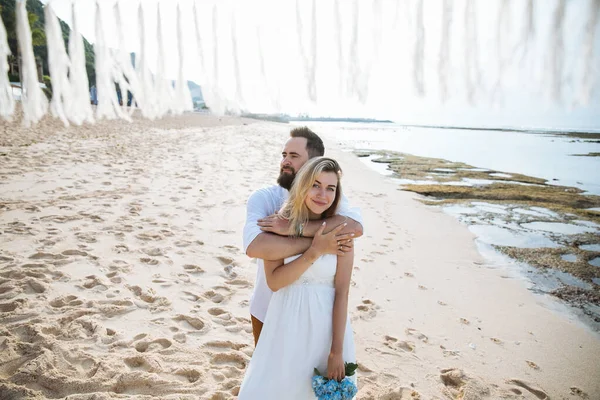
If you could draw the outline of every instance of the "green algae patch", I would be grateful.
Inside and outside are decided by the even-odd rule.
[[[594,152],[589,152],[591,153],[583,154],[572,154],[572,156],[576,156],[593,157],[600,157],[600,153]]]
[[[574,214],[594,222],[600,222],[600,212],[588,209],[600,207],[600,196],[588,195],[583,195],[581,189],[556,186],[528,186],[500,183],[474,187],[470,186],[432,185],[418,185],[412,184],[406,185],[402,189],[423,195],[443,199],[434,203],[438,205],[483,200],[492,203],[505,205],[512,204],[530,207],[543,207],[562,214]],[[430,206],[432,202],[422,201]]]
[[[494,246],[496,249],[514,259],[542,269],[554,269],[569,273],[574,276],[589,283],[595,278],[600,278],[600,268],[589,264],[589,261],[600,256],[600,252],[582,250],[575,245],[552,248],[522,248],[506,246]],[[568,261],[562,258],[565,255],[576,255],[575,261]],[[600,295],[600,286],[594,284],[596,292]]]
[[[550,185],[545,179],[514,173],[479,168],[460,162],[454,162],[437,158],[422,157],[404,153],[362,150],[354,153],[361,157],[376,156],[371,162],[387,163],[396,176],[402,179],[422,182],[431,181],[431,184],[403,184],[402,189],[431,198],[420,200],[427,205],[443,205],[455,203],[466,203],[472,201],[484,201],[504,205],[511,204],[529,207],[543,207],[562,214],[574,214],[586,219],[600,223],[600,211],[588,209],[600,207],[600,196],[588,195],[578,188],[562,186]],[[469,184],[468,179],[487,181],[487,184]],[[465,185],[451,184],[459,181]]]

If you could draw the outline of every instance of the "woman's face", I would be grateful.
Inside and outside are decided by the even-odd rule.
[[[320,215],[328,209],[334,201],[337,189],[338,180],[337,175],[333,172],[322,172],[317,176],[313,185],[309,191],[305,200],[306,205],[313,214]]]

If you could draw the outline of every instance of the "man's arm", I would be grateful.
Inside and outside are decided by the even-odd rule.
[[[277,260],[303,253],[310,248],[313,242],[313,238],[302,237],[298,238],[283,236],[265,232],[257,236],[247,249],[245,253],[251,257],[260,258],[264,260]],[[332,227],[322,220],[318,221],[323,233],[319,236],[324,250],[323,254],[333,254],[342,256],[353,249],[352,239],[341,239],[340,231],[346,227],[345,223]]]
[[[349,203],[346,197],[342,194],[336,215],[326,219],[328,228],[325,232],[329,231],[343,223],[347,224],[339,234],[339,240],[343,243],[348,243],[351,239],[363,236],[362,216],[359,209],[350,207]],[[275,235],[286,236],[289,234],[289,221],[280,217],[279,215],[274,214],[269,216],[258,219],[258,225],[262,231],[277,234]],[[313,237],[320,227],[320,221],[310,221],[305,224],[302,233],[302,237]]]
[[[266,232],[262,232],[254,239],[246,249],[246,253],[249,257],[258,258],[265,260],[277,260],[284,259],[291,256],[303,253],[311,246],[312,238],[304,237],[297,238],[285,236],[281,236],[273,233]]]
[[[261,189],[256,191],[249,197],[246,208],[247,212],[243,238],[244,249],[247,255],[254,258],[260,258],[264,260],[277,260],[282,259],[305,252],[310,246],[312,242],[312,238],[300,238],[288,237],[289,228],[286,220],[286,227],[280,236],[274,233],[269,233],[265,230],[261,228],[259,221],[277,210],[280,204],[276,204],[276,200],[272,193],[267,189]],[[343,245],[342,243],[338,244],[338,240],[343,240],[333,235],[328,235],[328,254],[334,254],[343,255],[343,251],[349,251],[350,244]],[[326,232],[328,233],[336,226],[326,226]],[[324,221],[320,221],[319,225]]]
[[[310,247],[312,239],[325,220],[326,228],[324,232],[328,234],[338,227],[336,234],[331,236],[331,254],[337,254],[341,256],[352,249],[353,245],[352,241],[355,237],[362,235],[362,226],[355,221],[343,216],[335,216],[322,220],[309,221],[304,226],[302,236],[298,238],[287,236],[290,230],[289,221],[276,214],[258,220],[258,225],[263,232],[249,245],[246,252],[247,256],[270,260],[278,260],[302,253]],[[338,253],[333,252],[337,246]]]

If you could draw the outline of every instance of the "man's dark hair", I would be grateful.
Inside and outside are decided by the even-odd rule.
[[[312,131],[307,127],[298,127],[293,129],[290,133],[290,137],[302,137],[307,139],[306,149],[308,153],[309,158],[319,157],[324,155],[324,146],[323,142],[319,136]]]

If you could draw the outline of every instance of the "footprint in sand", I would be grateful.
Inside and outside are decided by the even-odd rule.
[[[14,260],[14,259],[10,257],[2,256],[0,254],[0,263],[6,263]]]
[[[411,342],[407,341],[401,341],[398,339],[394,337],[387,335],[384,338],[384,345],[394,350],[402,350],[408,352],[414,352],[415,348],[415,344]]]
[[[133,216],[139,216],[142,209],[141,205],[135,204],[132,203],[129,208],[129,214]]]
[[[137,310],[137,308],[133,302],[129,300],[101,300],[94,302],[90,303],[95,306],[99,313],[105,317],[110,318]]]
[[[244,353],[238,352],[229,352],[225,353],[219,353],[212,356],[210,362],[214,367],[225,366],[231,366],[239,370],[239,376],[245,369],[248,361],[248,357]]]
[[[200,267],[196,265],[190,264],[185,264],[187,265],[183,265],[184,270],[189,273],[194,274],[200,274],[205,272],[205,270]]]
[[[173,340],[174,340],[179,343],[182,344],[186,343],[187,339],[187,337],[185,333],[177,333],[173,335]]]
[[[83,301],[78,298],[77,296],[72,295],[69,295],[65,296],[61,296],[54,299],[50,301],[50,305],[55,308],[70,307],[75,307],[79,306],[83,304]]]
[[[21,308],[24,308],[28,303],[29,302],[25,299],[17,299],[13,301],[8,303],[0,303],[0,313],[9,313]]]
[[[241,343],[236,343],[229,341],[216,340],[214,341],[205,342],[204,347],[207,347],[215,349],[238,350],[240,350],[244,348],[249,347],[247,344]]]
[[[118,284],[122,282],[122,279],[117,271],[113,271],[104,275],[113,283]]]
[[[163,240],[163,236],[161,234],[154,232],[144,232],[137,235],[136,236],[139,240],[148,241],[158,241]]]
[[[182,322],[185,327],[190,328],[199,333],[203,333],[207,332],[210,328],[206,322],[199,318],[181,314],[172,319],[179,322]]]
[[[368,299],[364,299],[361,304],[356,307],[360,314],[359,315],[361,319],[369,319],[374,318],[377,314],[377,310],[381,308],[378,306],[370,300]]]
[[[225,282],[226,284],[231,285],[237,286],[243,288],[251,287],[253,284],[252,282],[242,279],[232,279]]]
[[[104,291],[108,290],[108,286],[104,284],[100,278],[94,275],[90,275],[85,277],[86,281],[81,285],[84,288],[88,289],[92,289],[94,288],[98,290]]]
[[[203,297],[194,293],[187,291],[183,291],[182,293],[186,295],[186,296],[183,298],[192,302],[203,302],[205,301]]]
[[[143,353],[147,352],[158,351],[166,349],[172,346],[172,342],[165,338],[160,338],[153,341],[141,341],[135,344],[136,351]]]
[[[83,242],[86,243],[96,243],[97,241],[96,237],[96,233],[91,233],[79,232],[75,234],[75,235],[78,240]]]
[[[570,394],[573,396],[577,396],[583,399],[589,399],[589,398],[588,394],[581,390],[580,388],[576,387],[570,387]]]
[[[202,374],[198,370],[187,368],[183,368],[175,371],[174,373],[176,376],[184,378],[187,382],[191,383],[195,383],[196,382],[201,378]]]
[[[119,244],[112,248],[115,253],[129,253],[129,247],[123,244]]]
[[[408,328],[404,331],[407,335],[416,337],[416,338],[424,343],[428,343],[428,337],[417,330],[412,328]]]
[[[87,256],[88,254],[87,252],[79,250],[74,249],[72,250],[67,250],[62,252],[61,254],[65,256]]]
[[[165,255],[162,249],[158,248],[146,248],[142,249],[142,252],[149,256],[154,257],[160,256],[164,256]]]
[[[218,256],[217,259],[221,264],[223,266],[227,266],[232,265],[237,266],[235,262],[234,263],[234,259],[226,256]]]
[[[518,379],[512,379],[507,381],[508,384],[513,384],[528,391],[541,400],[548,400],[549,398],[547,394],[540,388],[536,387],[532,384]]]
[[[225,310],[221,308],[214,307],[207,310],[208,313],[214,317],[218,317],[217,319],[221,320],[223,322],[218,322],[224,325],[228,325],[232,324],[229,322],[236,323],[232,321],[231,320],[232,317],[230,313]]]
[[[232,279],[234,279],[239,275],[233,270],[234,266],[233,264],[230,264],[223,267],[223,268],[225,275],[223,276],[231,280]]]
[[[226,326],[226,331],[230,332],[231,333],[237,333],[243,330],[247,333],[252,333],[252,328],[250,319],[239,317],[235,317],[233,323],[228,326]]]
[[[440,377],[445,387],[442,392],[449,397],[455,399],[463,398],[465,393],[472,393],[473,398],[480,398],[480,394],[485,394],[487,398],[491,394],[493,395],[489,398],[499,398],[491,393],[490,394],[491,388],[487,385],[479,378],[466,375],[462,370],[455,368],[451,368],[447,369],[442,369]]]
[[[51,262],[57,260],[64,260],[69,258],[65,256],[60,254],[55,254],[49,253],[39,252],[29,256],[29,259],[40,260],[49,260],[49,262]]]
[[[161,234],[166,237],[170,237],[174,236],[174,233],[171,231],[167,229],[164,229],[159,231],[160,233]]]
[[[18,292],[15,292],[16,286],[6,283],[10,281],[4,281],[0,286],[0,299],[9,299],[18,295]]]
[[[144,302],[143,304],[136,304],[142,308],[148,308],[152,312],[156,312],[168,310],[170,308],[171,302],[167,298],[160,296],[156,295],[153,289],[148,289],[147,291],[143,291],[141,287],[137,286],[127,286],[128,289],[138,298]]]
[[[225,245],[221,247],[232,254],[238,254],[241,252],[239,248],[235,246],[229,245]]]
[[[139,259],[140,261],[141,262],[148,265],[158,265],[160,262],[156,259],[148,257],[143,257]]]
[[[215,303],[219,304],[227,300],[231,297],[232,291],[228,288],[224,286],[213,286],[213,290],[209,290],[203,293],[203,297]]]
[[[131,370],[137,371],[141,370],[149,373],[153,373],[162,372],[161,364],[157,359],[150,355],[137,355],[139,356],[128,357],[122,360]]]
[[[113,261],[109,267],[111,271],[121,272],[126,274],[130,272],[131,268],[130,264],[123,260],[113,260]]]

